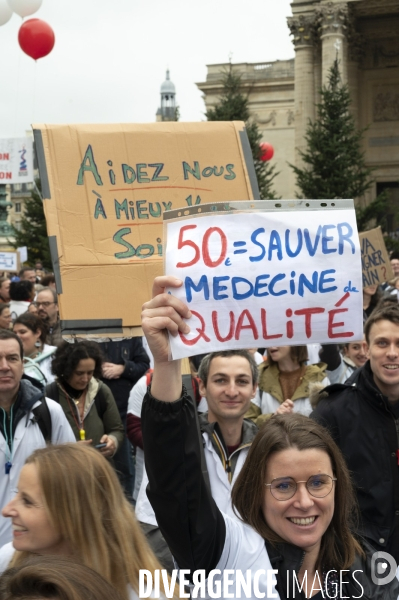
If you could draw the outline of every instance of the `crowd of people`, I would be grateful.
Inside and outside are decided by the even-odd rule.
[[[182,596],[184,591],[196,598],[201,572],[207,580],[206,597],[229,597],[225,591],[225,575],[229,573],[232,590],[249,571],[247,598],[330,598],[399,599],[399,582],[394,572],[399,561],[399,309],[396,278],[385,285],[363,289],[364,338],[343,345],[273,346],[264,349],[232,350],[191,357],[189,361],[169,361],[168,335],[188,332],[189,307],[164,290],[179,287],[182,283],[170,276],[155,279],[152,298],[144,305],[142,319],[144,338],[63,341],[54,276],[38,265],[24,268],[14,277],[0,277],[0,447],[5,465],[0,481],[0,599],[93,598],[138,599],[140,592],[140,570],[153,575],[165,569],[159,585],[162,597]],[[173,569],[187,569],[185,587],[177,586]]]

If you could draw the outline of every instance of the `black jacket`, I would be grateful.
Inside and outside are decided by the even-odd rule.
[[[149,369],[150,363],[149,357],[143,347],[141,337],[120,340],[116,341],[101,342],[99,344],[108,362],[125,366],[123,373],[118,379],[102,379],[110,389],[115,399],[122,420],[126,420],[127,407],[129,395],[132,387],[144,374]]]
[[[364,600],[397,600],[399,593],[399,581],[395,578],[390,584],[382,585],[377,585],[370,579],[372,556],[375,550],[364,540],[362,545],[366,555],[364,559],[357,556],[352,566],[340,575],[339,571],[329,574],[328,578],[331,582],[331,587],[329,591],[323,590],[324,598],[335,597],[334,592],[338,591],[337,599],[351,599],[360,598]],[[305,600],[305,595],[300,592],[293,574],[298,574],[304,558],[304,551],[298,547],[285,543],[274,546],[266,541],[266,546],[272,567],[278,571],[276,588],[280,596],[280,600],[294,599],[299,600]],[[318,580],[314,579],[314,589],[320,589]],[[320,573],[320,577],[324,574]]]
[[[328,386],[322,393],[322,398],[314,411],[310,416],[323,425],[327,427],[343,453],[353,478],[361,513],[359,532],[363,537],[368,538],[377,549],[390,553],[399,564],[399,471],[397,451],[399,447],[399,419],[396,419],[387,399],[375,385],[369,361],[363,367],[355,372],[343,385],[339,384]]]

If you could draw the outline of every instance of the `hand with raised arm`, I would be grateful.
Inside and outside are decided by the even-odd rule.
[[[184,320],[191,317],[191,312],[186,305],[171,294],[165,292],[165,288],[180,288],[183,282],[175,277],[167,276],[155,277],[153,288],[153,299],[144,304],[142,310],[142,328],[154,358],[154,370],[151,387],[151,392],[154,397],[166,402],[176,401],[181,395],[182,386],[180,360],[169,361],[170,352],[168,332],[175,336],[180,332],[187,334],[191,330]]]

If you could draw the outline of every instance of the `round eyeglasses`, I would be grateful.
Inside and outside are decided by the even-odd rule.
[[[324,474],[310,476],[307,481],[296,481],[291,477],[283,477],[274,479],[270,484],[265,484],[265,486],[270,488],[270,492],[276,500],[282,501],[290,499],[294,496],[297,490],[297,484],[301,483],[305,483],[307,489],[310,495],[317,498],[324,498],[333,490],[333,483],[338,480],[326,474]]]

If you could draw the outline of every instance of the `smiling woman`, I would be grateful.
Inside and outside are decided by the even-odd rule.
[[[153,570],[160,567],[148,546],[137,522],[132,507],[126,499],[113,469],[97,450],[81,444],[74,443],[43,448],[34,452],[27,460],[21,471],[17,496],[3,508],[2,515],[12,521],[13,533],[13,542],[0,548],[0,574],[9,567],[22,567],[33,555],[48,556],[68,556],[99,573],[118,590],[124,600],[138,600],[139,569]],[[93,598],[82,594],[81,598]]]
[[[59,532],[53,526],[46,506],[37,466],[33,463],[24,466],[21,472],[18,484],[18,493],[14,500],[8,504],[4,511],[3,515],[12,518],[12,524],[14,544],[14,548],[21,551],[48,554],[70,554],[70,548]]]
[[[237,480],[232,496],[233,503],[243,520],[254,528],[266,541],[266,546],[273,565],[279,569],[278,588],[286,591],[287,584],[280,575],[293,567],[309,595],[316,576],[321,580],[330,567],[338,570],[351,569],[356,557],[364,557],[364,552],[351,533],[355,502],[349,475],[342,456],[327,432],[308,418],[298,415],[276,416],[266,423],[252,445],[247,461]]]

